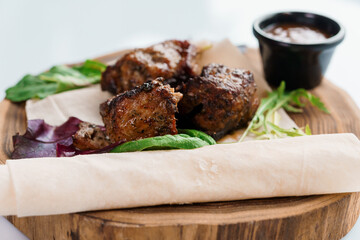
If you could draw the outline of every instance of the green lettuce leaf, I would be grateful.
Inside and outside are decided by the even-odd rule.
[[[88,86],[92,84],[95,84],[100,82],[102,72],[106,69],[106,65],[96,61],[88,60],[85,63],[79,66],[70,67],[62,65],[54,66],[48,71],[35,76],[36,75],[25,75],[15,86],[11,87],[6,90],[6,98],[14,102],[24,101],[33,98],[39,98],[41,99],[53,94]]]
[[[26,75],[14,86],[7,89],[6,92],[6,98],[14,102],[19,102],[24,101],[30,98],[43,98],[49,95],[56,93],[57,87],[58,87],[56,83],[48,83],[43,81],[37,77],[32,75]]]
[[[156,150],[179,149],[190,149],[199,148],[205,146],[212,145],[216,144],[215,140],[206,134],[202,132],[195,130],[190,130],[187,129],[183,130],[179,130],[179,132],[184,132],[176,135],[167,135],[148,138],[138,140],[124,143],[116,147],[110,151],[114,153],[129,152],[148,150]]]
[[[210,145],[215,145],[216,143],[216,142],[212,137],[201,131],[196,130],[192,129],[178,129],[178,131],[180,134],[184,134],[188,135],[192,137],[198,138],[206,142]]]

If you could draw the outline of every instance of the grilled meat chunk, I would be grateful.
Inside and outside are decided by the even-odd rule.
[[[257,88],[253,78],[253,74],[249,71],[232,68],[217,64],[211,64],[204,67],[200,76],[190,79],[182,90],[183,98],[179,104],[179,111],[181,120],[204,131],[216,139],[220,138],[230,131],[245,125],[253,116],[259,104],[259,100],[255,93]]]
[[[173,89],[168,85],[163,85],[163,79],[159,78],[158,79],[145,83],[131,90],[113,97],[100,105],[100,113],[103,119],[105,126],[107,135],[109,136],[112,142],[129,141],[145,138],[170,134],[177,134],[175,112],[177,112],[177,104],[182,97],[182,93],[174,93]]]
[[[136,49],[125,55],[112,66],[108,66],[102,75],[101,84],[102,90],[106,90],[115,94],[124,92],[142,84],[149,80],[159,77],[163,77],[167,83],[171,84],[172,87],[176,86],[178,80],[194,75],[193,66],[195,66],[196,47],[187,41],[170,40],[148,47],[149,48]]]
[[[94,150],[103,148],[107,146],[111,143],[109,138],[107,137],[105,133],[105,129],[97,125],[86,122],[81,122],[79,125],[79,129],[73,136],[73,144],[77,149],[82,150]]]

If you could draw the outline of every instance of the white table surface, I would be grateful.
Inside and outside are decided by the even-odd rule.
[[[76,62],[125,48],[146,46],[152,43],[174,38],[199,40],[203,39],[218,40],[229,38],[234,44],[245,44],[252,47],[257,47],[257,42],[251,33],[252,22],[261,15],[273,12],[288,10],[310,11],[326,15],[335,18],[343,24],[347,31],[345,40],[336,50],[325,77],[346,90],[360,107],[360,80],[358,70],[360,66],[359,54],[360,34],[359,26],[360,20],[360,0],[304,0],[300,1],[278,0],[268,1],[252,0],[248,1],[234,0],[185,0],[177,1],[163,0],[107,1],[71,0],[55,1],[0,0],[0,99],[4,98],[5,89],[13,85],[25,74],[29,73],[36,74],[56,64]],[[27,239],[5,219],[0,217],[0,239]],[[360,220],[344,239],[360,239]]]

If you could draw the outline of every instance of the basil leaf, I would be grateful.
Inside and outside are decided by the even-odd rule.
[[[60,65],[52,67],[49,71],[40,74],[36,76],[32,75],[25,75],[15,86],[11,87],[6,90],[6,98],[14,102],[18,102],[33,98],[39,98],[41,99],[53,94],[83,87],[100,82],[102,72],[106,69],[106,65],[96,61],[91,60],[87,60],[83,65],[71,67]]]
[[[206,141],[198,137],[191,136],[186,134],[178,134],[176,135],[168,135],[160,136],[149,138],[142,139],[125,143],[116,147],[110,151],[114,153],[129,152],[148,150],[156,150],[177,149],[192,149],[215,144],[217,143],[212,139],[212,141],[208,139]],[[200,135],[195,129],[191,134]]]

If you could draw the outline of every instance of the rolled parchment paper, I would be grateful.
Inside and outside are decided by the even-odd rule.
[[[9,215],[26,216],[60,214],[83,211],[134,207],[164,204],[178,204],[200,202],[237,200],[242,199],[306,195],[360,191],[360,141],[352,134],[330,134],[289,138],[266,141],[250,141],[241,143],[221,144],[190,150],[177,150],[108,154],[81,155],[69,158],[48,158],[8,160],[6,165],[0,166],[0,215]]]

